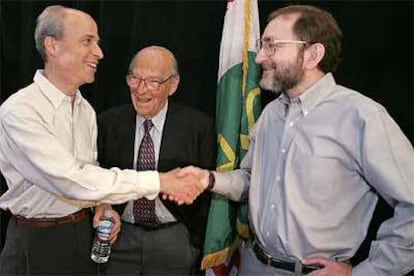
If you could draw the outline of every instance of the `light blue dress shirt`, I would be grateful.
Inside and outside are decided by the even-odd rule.
[[[381,224],[376,240],[372,241],[369,257],[353,269],[353,275],[402,275],[414,268],[414,153],[412,145],[381,105],[357,92],[336,84],[331,74],[327,74],[296,99],[290,99],[284,94],[267,105],[251,133],[251,144],[239,170],[227,173],[216,173],[216,184],[214,190],[235,200],[249,199],[250,222],[259,240],[273,256],[293,256],[300,260],[308,256],[321,256],[337,260],[351,259],[364,239],[380,194],[395,210],[394,216]]]

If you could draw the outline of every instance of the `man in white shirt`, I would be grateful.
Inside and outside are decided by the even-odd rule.
[[[98,205],[95,217],[95,224],[109,204],[120,203],[143,197],[153,199],[160,193],[172,196],[178,196],[180,202],[191,203],[200,192],[194,183],[195,177],[178,179],[175,172],[159,173],[155,171],[138,172],[134,170],[104,169],[97,166],[97,151],[96,146],[97,132],[95,112],[78,90],[81,85],[93,82],[99,60],[104,57],[99,45],[99,37],[95,21],[87,14],[81,11],[60,6],[49,6],[39,15],[35,32],[36,46],[45,63],[44,70],[38,70],[34,77],[34,83],[20,90],[3,103],[0,109],[0,169],[6,180],[8,189],[0,198],[0,208],[9,211],[12,215],[9,224],[4,248],[0,256],[0,274],[94,274],[95,267],[89,257],[93,233],[87,207]],[[119,216],[111,237],[113,242],[119,229]]]

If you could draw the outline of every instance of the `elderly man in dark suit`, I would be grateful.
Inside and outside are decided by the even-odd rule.
[[[216,148],[213,122],[208,116],[196,110],[169,102],[167,98],[176,91],[180,81],[176,59],[168,49],[157,46],[150,46],[139,51],[131,61],[127,78],[132,104],[114,108],[100,115],[98,121],[98,160],[103,167],[133,168],[139,170],[157,169],[163,171],[192,164],[206,168],[214,168]],[[198,271],[210,201],[210,195],[205,193],[191,205],[185,206],[170,202],[158,197],[154,200],[141,200],[131,201],[125,205],[117,207],[123,221],[118,242],[114,244],[112,255],[106,269],[107,274],[119,274],[152,275],[156,274],[183,275],[193,274]]]

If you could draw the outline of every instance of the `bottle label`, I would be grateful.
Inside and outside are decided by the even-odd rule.
[[[101,220],[98,225],[97,230],[97,235],[100,240],[108,240],[109,238],[109,236],[113,226],[113,223],[109,220]]]

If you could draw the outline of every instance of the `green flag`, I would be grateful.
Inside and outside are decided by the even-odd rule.
[[[260,73],[260,68],[254,61],[256,54],[255,42],[260,36],[259,19],[258,15],[257,0],[236,0],[227,2],[227,10],[224,21],[220,51],[220,57],[218,79],[216,115],[216,125],[218,137],[217,171],[228,171],[238,168],[240,162],[249,147],[249,129],[253,126],[261,111],[260,102],[260,91],[258,84]],[[204,249],[204,257],[202,263],[202,269],[216,266],[224,263],[239,246],[242,237],[248,237],[247,205],[232,202],[219,195],[213,195],[207,227]]]

